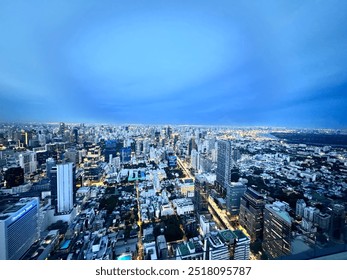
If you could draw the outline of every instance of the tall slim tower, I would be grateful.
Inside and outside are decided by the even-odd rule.
[[[222,140],[223,141],[218,141],[217,163],[216,177],[216,181],[219,186],[226,191],[227,187],[230,183],[231,174],[231,170],[233,165],[233,160],[231,156],[231,149],[232,151],[231,143],[230,141],[226,141]]]
[[[64,163],[62,164],[58,164],[57,167],[57,211],[58,213],[69,212],[73,209],[74,198],[73,191],[74,185],[73,163]]]

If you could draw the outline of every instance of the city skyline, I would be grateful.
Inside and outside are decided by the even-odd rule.
[[[344,112],[347,105],[346,86],[347,82],[346,21],[344,14],[347,4],[341,1],[318,2],[314,1],[272,1],[265,4],[241,3],[230,1],[179,1],[162,3],[155,0],[145,2],[107,1],[100,2],[92,1],[55,1],[47,3],[16,1],[2,4],[0,15],[0,33],[2,40],[0,47],[0,120],[12,122],[54,122],[119,123],[216,125],[225,126],[265,126],[323,128],[347,128],[347,118]]]

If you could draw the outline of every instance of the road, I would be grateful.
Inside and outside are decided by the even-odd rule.
[[[194,179],[194,177],[191,173],[190,171],[185,165],[179,157],[177,157],[177,160],[178,164],[183,170],[186,176],[187,177],[191,179]]]

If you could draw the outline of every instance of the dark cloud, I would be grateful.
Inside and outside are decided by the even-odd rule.
[[[212,1],[181,1],[165,2],[153,0],[145,3],[141,1],[54,1],[8,2],[2,5],[0,15],[0,119],[5,120],[65,121],[208,124],[346,127],[347,117],[344,111],[346,107],[347,59],[347,19],[344,12],[347,8],[345,1],[269,1],[265,3],[218,1],[218,5]]]

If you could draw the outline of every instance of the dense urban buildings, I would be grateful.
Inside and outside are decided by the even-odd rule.
[[[72,124],[60,122],[47,124],[27,123],[0,123],[0,259],[120,260],[124,259],[171,260],[311,259],[345,252],[347,238],[346,215],[347,187],[347,137],[345,131],[323,130],[289,130],[281,128],[237,128],[206,126],[112,125]]]

